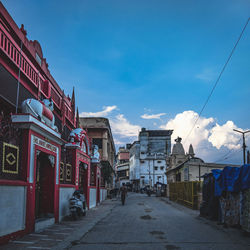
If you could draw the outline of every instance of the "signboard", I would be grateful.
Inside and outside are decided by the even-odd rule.
[[[34,144],[38,145],[46,149],[55,153],[57,152],[57,147],[46,141],[35,136],[34,137],[33,141],[34,143]]]

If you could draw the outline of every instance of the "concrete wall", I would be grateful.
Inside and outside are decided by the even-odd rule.
[[[141,178],[140,177],[140,160],[133,155],[130,159],[130,164],[129,168],[130,170],[129,177],[131,181],[137,179]]]
[[[27,191],[26,187],[22,186],[0,186],[0,217],[1,215],[0,222],[0,236],[2,236],[18,231],[23,230],[25,229],[26,211],[26,203]]]
[[[64,217],[70,214],[69,207],[69,199],[70,199],[72,195],[75,190],[75,188],[71,188],[61,187],[59,191],[59,220],[60,222],[63,218]]]
[[[92,208],[96,206],[96,194],[97,196],[96,192],[96,188],[90,188],[90,192],[89,203],[89,208]]]
[[[186,166],[181,169],[181,180],[183,181],[185,177],[185,169],[187,173],[188,171],[189,181],[199,181],[199,167],[198,165],[189,165],[191,166]],[[201,165],[200,168],[200,176],[202,176],[207,173],[211,173],[211,170],[216,169],[224,169],[222,168],[206,166]],[[203,179],[201,178],[200,178],[201,181]]]

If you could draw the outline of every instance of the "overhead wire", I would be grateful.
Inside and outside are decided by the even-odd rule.
[[[184,140],[184,144],[185,143],[192,132],[195,126],[200,118],[200,117],[206,106],[214,91],[218,83],[230,60],[239,42],[240,41],[243,34],[249,22],[250,18],[250,17],[249,17],[236,42],[223,67],[213,87],[204,104],[201,110],[198,115],[197,119],[196,119],[194,124],[192,128]]]
[[[214,161],[214,163],[219,162],[223,160],[228,159],[228,157],[231,153],[231,155],[235,153],[240,151],[242,149],[236,150],[238,151],[232,152],[236,149],[232,148],[234,149],[229,150],[226,154],[218,159],[219,160]],[[240,143],[242,139],[241,137],[236,144],[236,145]]]
[[[242,148],[238,149],[237,151],[235,151],[228,156],[220,159],[220,160],[215,161],[214,163],[216,163],[229,159],[235,154],[241,151],[243,151],[243,149]]]

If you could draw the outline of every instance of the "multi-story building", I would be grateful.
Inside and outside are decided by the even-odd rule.
[[[131,146],[130,151],[130,180],[133,185],[133,189],[138,189],[143,187],[147,185],[152,186],[159,182],[164,184],[168,183],[167,182],[165,174],[166,168],[166,157],[170,154],[171,150],[171,137],[173,130],[147,130],[144,127],[139,133],[139,140],[134,142]]]
[[[115,156],[116,152],[110,125],[108,118],[94,117],[80,117],[80,124],[88,133],[89,138],[92,140],[92,145],[98,145],[98,150],[100,154],[100,167],[102,174],[101,183],[101,187],[105,187],[110,189],[114,186],[115,178]]]
[[[130,184],[129,177],[129,154],[130,144],[127,144],[126,147],[120,147],[116,158],[116,177],[117,187],[121,187],[123,184],[128,185],[126,184]]]

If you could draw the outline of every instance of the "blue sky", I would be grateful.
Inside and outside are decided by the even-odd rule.
[[[77,104],[82,115],[89,116],[103,115],[110,119],[117,146],[136,140],[138,131],[142,126],[151,129],[168,128],[174,129],[173,140],[178,135],[185,139],[214,84],[241,31],[250,15],[250,2],[246,0],[208,1],[197,0],[169,1],[152,0],[102,1],[93,0],[57,1],[6,0],[2,2],[18,25],[24,24],[29,39],[39,41],[42,47],[44,56],[47,60],[51,73],[64,91],[71,94],[73,85],[76,90]],[[215,91],[194,130],[184,143],[185,149],[192,143],[197,156],[211,162],[216,161],[221,158],[223,162],[241,163],[242,157],[240,135],[231,132],[233,128],[250,129],[249,103],[250,89],[250,24],[249,24]],[[247,139],[248,146],[250,147],[250,139]]]

